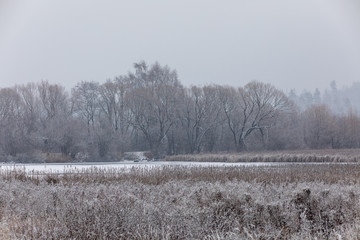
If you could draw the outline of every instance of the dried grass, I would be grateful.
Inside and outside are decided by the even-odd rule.
[[[165,161],[200,162],[296,162],[304,162],[308,163],[315,162],[326,162],[330,163],[341,162],[360,162],[360,149],[323,149],[321,150],[306,150],[286,151],[250,152],[228,153],[202,154],[181,155],[167,156]]]
[[[268,167],[187,167],[133,168],[129,171],[118,169],[103,169],[95,168],[79,171],[69,171],[62,174],[33,172],[27,174],[22,168],[15,171],[0,171],[0,230],[2,239],[301,239],[358,239],[360,223],[360,164],[293,164]]]

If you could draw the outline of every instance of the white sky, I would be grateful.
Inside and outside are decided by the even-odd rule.
[[[272,83],[277,87],[287,91],[293,88],[300,90],[305,89],[326,88],[333,79],[340,87],[360,80],[360,0],[227,0],[223,1],[215,0],[127,0],[0,0],[0,88],[30,82],[45,80],[71,88],[81,80],[103,82],[107,79],[132,71],[134,62],[144,60],[148,63],[158,62],[177,70],[181,82],[185,85],[203,85],[212,83],[236,86],[242,86],[252,80]]]

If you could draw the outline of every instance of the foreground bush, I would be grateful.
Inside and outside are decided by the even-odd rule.
[[[0,172],[0,229],[1,239],[301,239],[336,239],[341,237],[349,239],[359,239],[360,217],[360,188],[358,184],[360,167],[354,164],[322,165],[299,165],[255,168],[251,167],[184,167],[134,168],[130,170],[103,170],[94,168],[90,170],[79,172],[68,172],[63,174],[27,173],[20,170]]]

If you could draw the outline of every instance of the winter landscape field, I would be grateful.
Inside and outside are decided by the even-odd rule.
[[[360,166],[356,163],[334,163],[242,164],[208,163],[198,164],[172,163],[168,164],[162,163],[127,163],[117,164],[81,165],[86,167],[55,165],[47,165],[47,169],[30,169],[30,165],[16,166],[3,165],[0,169],[0,239],[359,239],[360,219]],[[56,169],[50,166],[63,166]]]
[[[0,240],[82,240],[133,239],[137,240],[182,239],[228,240],[247,239],[265,240],[290,239],[360,239],[360,0],[321,0],[223,1],[160,1],[18,0],[0,0]]]

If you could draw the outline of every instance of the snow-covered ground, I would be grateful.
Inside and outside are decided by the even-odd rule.
[[[59,164],[55,163],[33,164],[0,164],[0,170],[6,170],[23,169],[29,172],[33,171],[50,172],[56,172],[60,173],[74,170],[75,171],[80,171],[91,168],[100,168],[104,169],[117,168],[147,167],[175,166],[212,166],[216,167],[233,166],[272,166],[281,164],[285,163],[232,163],[210,162],[175,162],[155,161],[151,162],[143,161],[138,162],[130,161],[124,161],[122,162],[107,162],[85,163],[73,163]]]

